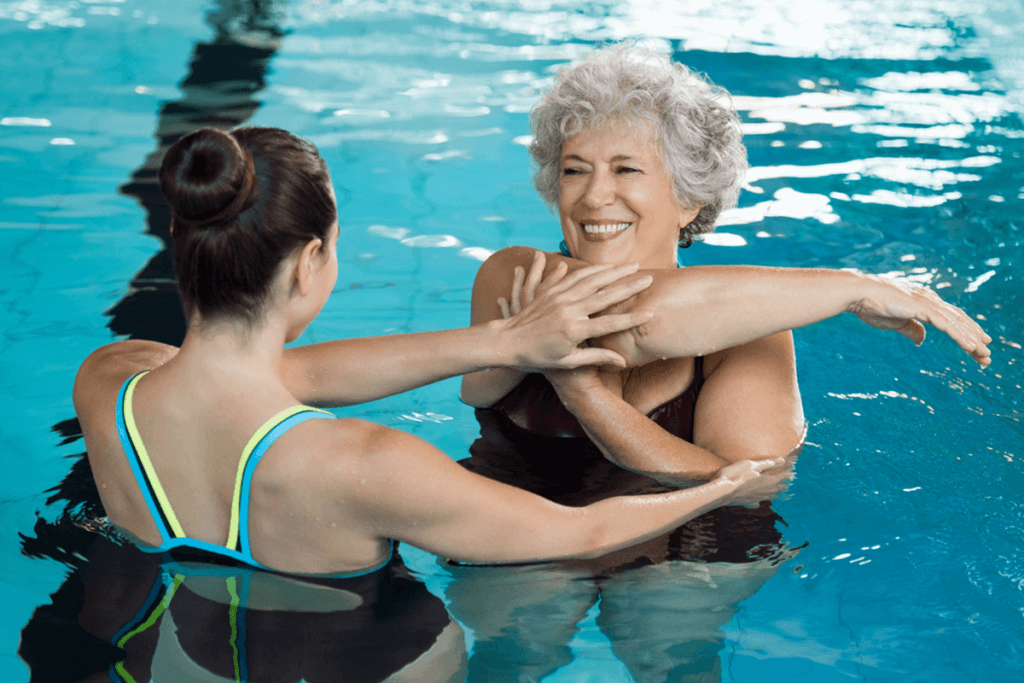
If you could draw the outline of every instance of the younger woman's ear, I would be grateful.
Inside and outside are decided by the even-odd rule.
[[[300,251],[296,262],[295,283],[302,295],[306,295],[312,289],[315,275],[321,264],[318,257],[323,243],[320,238],[313,238]]]

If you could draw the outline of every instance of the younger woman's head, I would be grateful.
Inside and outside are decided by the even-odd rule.
[[[322,249],[328,248],[337,210],[326,164],[312,144],[282,129],[249,127],[226,132],[208,128],[189,133],[169,148],[159,173],[160,186],[171,208],[176,271],[187,319],[197,314],[205,321],[232,319],[251,324],[259,318],[269,299],[273,281],[283,261],[313,240],[320,239]]]

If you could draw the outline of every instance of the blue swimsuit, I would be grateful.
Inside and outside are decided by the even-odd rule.
[[[201,551],[263,569],[268,569],[253,558],[249,537],[248,516],[252,476],[259,461],[266,451],[280,436],[293,427],[309,419],[334,419],[333,415],[325,411],[300,405],[283,410],[263,424],[249,440],[243,451],[238,465],[234,488],[228,537],[223,546],[187,536],[176,516],[161,484],[136,427],[132,406],[132,398],[137,383],[147,372],[142,372],[129,379],[121,388],[116,407],[116,418],[119,437],[147,505],[161,536],[161,544],[155,547],[138,546],[145,552],[163,553],[182,548]],[[391,560],[390,556],[379,566],[343,576],[356,576],[377,571]]]

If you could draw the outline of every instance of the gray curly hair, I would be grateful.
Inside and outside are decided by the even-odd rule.
[[[596,128],[621,121],[653,130],[660,144],[663,161],[673,180],[676,202],[683,208],[701,207],[692,224],[681,230],[680,244],[688,245],[695,235],[713,232],[719,213],[735,204],[748,166],[740,122],[726,91],[666,56],[630,43],[600,48],[558,73],[555,85],[531,111],[530,123],[534,138],[529,150],[537,166],[534,176],[535,186],[550,208],[558,204],[563,141],[585,128]]]

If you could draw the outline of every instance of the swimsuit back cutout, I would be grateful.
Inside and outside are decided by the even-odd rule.
[[[132,401],[137,382],[147,373],[142,372],[129,379],[121,388],[116,407],[117,428],[122,446],[148,508],[161,536],[161,544],[152,548],[139,546],[144,552],[167,553],[179,548],[200,551],[262,569],[268,569],[253,558],[249,536],[249,509],[252,478],[259,461],[273,443],[291,428],[309,419],[334,419],[333,415],[325,411],[300,405],[283,410],[266,421],[251,437],[243,450],[238,466],[234,485],[228,536],[224,546],[189,537],[178,520],[154,468],[135,424]],[[379,566],[345,575],[354,576],[373,572],[388,564],[393,553],[392,543],[388,558]]]

